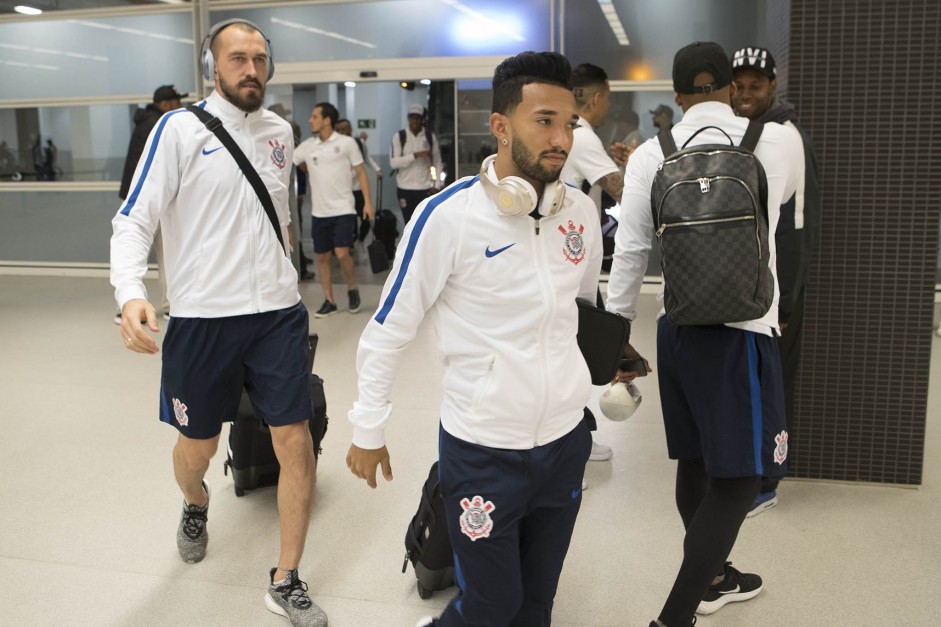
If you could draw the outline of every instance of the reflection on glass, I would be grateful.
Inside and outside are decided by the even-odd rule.
[[[98,105],[94,106],[82,106],[0,109],[0,181],[119,181],[133,125],[133,117],[137,107],[133,105]]]
[[[486,157],[497,152],[496,140],[491,133],[489,123],[492,101],[491,81],[459,81],[458,86],[458,161],[459,177],[475,175],[479,173],[481,164]]]

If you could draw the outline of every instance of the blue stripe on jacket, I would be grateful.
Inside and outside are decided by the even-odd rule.
[[[148,174],[160,139],[164,128],[169,118],[174,115],[187,111],[183,108],[169,112],[162,117],[159,122],[145,162],[144,167],[137,181],[133,191],[128,197],[124,205],[120,208],[120,213],[126,216],[129,215],[131,208],[136,202]],[[205,108],[205,100],[198,104],[201,108]]]
[[[390,312],[406,275],[420,236],[430,215],[437,207],[456,193],[473,185],[479,180],[479,175],[464,182],[453,185],[431,198],[426,206],[415,219],[414,223],[402,262],[391,289],[382,306],[376,314],[375,319],[379,324],[383,324]]]

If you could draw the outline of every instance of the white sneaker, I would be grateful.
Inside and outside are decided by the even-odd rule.
[[[582,490],[583,492],[588,489],[587,479],[583,478],[582,483]]]
[[[610,447],[600,444],[593,440],[592,442],[591,452],[589,458],[590,461],[606,461],[611,459],[612,455],[612,450]]]
[[[431,627],[434,623],[434,617],[431,616],[427,616],[422,618],[417,622],[415,627]]]

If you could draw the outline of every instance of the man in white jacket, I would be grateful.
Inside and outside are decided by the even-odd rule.
[[[592,390],[588,369],[576,342],[578,296],[594,301],[601,263],[600,229],[594,204],[578,190],[566,187],[558,178],[572,144],[572,133],[578,118],[569,84],[570,66],[560,54],[527,52],[506,60],[495,70],[490,128],[498,142],[498,154],[485,160],[478,176],[462,179],[420,205],[406,229],[378,310],[362,334],[357,357],[359,397],[349,415],[355,431],[347,462],[352,472],[375,488],[377,465],[388,482],[393,476],[383,431],[391,413],[390,391],[403,354],[427,312],[432,318],[445,367],[439,439],[439,473],[460,592],[440,617],[425,624],[470,625],[549,624],[555,592],[581,500],[581,481],[592,443],[582,412]]]
[[[177,537],[178,552],[188,564],[204,559],[208,542],[207,521],[210,492],[204,476],[219,443],[222,422],[235,416],[243,386],[270,426],[273,444],[281,469],[278,491],[281,549],[277,565],[270,570],[266,607],[300,625],[327,626],[326,615],[308,596],[297,570],[305,545],[314,481],[315,463],[308,423],[312,413],[309,391],[308,315],[297,291],[297,274],[256,194],[228,150],[192,112],[182,108],[164,115],[150,136],[131,183],[131,193],[114,218],[111,245],[111,278],[122,315],[120,330],[127,349],[150,355],[160,351],[151,333],[159,330],[154,307],[148,302],[143,280],[150,243],[159,223],[163,232],[169,295],[174,306],[163,343],[160,418],[180,431],[173,453],[174,473],[185,500]],[[204,43],[201,57],[203,76],[215,79],[215,92],[197,105],[216,117],[249,159],[271,196],[284,240],[289,222],[288,192],[294,137],[289,123],[262,107],[265,85],[274,70],[268,40],[256,26],[240,19],[214,25]]]
[[[777,281],[772,306],[760,319],[717,325],[675,324],[660,310],[657,328],[658,381],[669,457],[676,460],[675,502],[685,528],[683,561],[661,612],[651,627],[686,627],[694,622],[694,613],[711,614],[730,602],[747,601],[762,592],[761,576],[736,570],[727,560],[745,516],[758,493],[761,475],[778,476],[786,469],[787,437],[784,422],[783,391],[777,342]],[[730,105],[734,90],[730,60],[719,44],[698,41],[677,51],[673,66],[674,101],[685,112],[681,121],[669,130],[676,145],[741,144],[749,121],[735,116]],[[607,308],[635,320],[637,302],[655,235],[650,189],[666,155],[656,137],[642,144],[631,156],[627,166],[615,252],[608,287]],[[794,193],[799,172],[803,169],[801,140],[795,130],[780,125],[766,124],[754,151],[766,173],[768,225],[772,234],[777,224],[782,201]],[[769,237],[769,266],[774,274],[775,242]],[[687,247],[701,243],[703,235],[688,236]],[[624,356],[640,358],[629,343]],[[632,378],[635,372],[618,372],[623,381]]]

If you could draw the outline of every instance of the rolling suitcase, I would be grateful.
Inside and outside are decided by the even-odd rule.
[[[378,179],[377,202],[374,209],[376,213],[372,230],[375,239],[383,244],[385,248],[387,260],[393,259],[395,255],[396,245],[396,238],[399,236],[397,216],[390,210],[381,208],[382,193],[382,179]],[[372,255],[372,249],[373,245],[371,243],[370,248],[370,255]]]
[[[407,529],[405,539],[406,552],[401,572],[406,573],[408,562],[412,562],[417,579],[417,588],[420,598],[429,599],[435,590],[442,590],[454,585],[454,561],[445,516],[445,506],[438,479],[438,463],[434,462],[423,487],[419,506]]]
[[[227,457],[223,466],[226,476],[231,470],[236,496],[243,496],[246,490],[277,484],[279,477],[280,467],[273,448],[270,431],[263,419],[256,414],[247,393],[243,390],[236,416],[230,428]],[[315,456],[319,456],[321,442],[327,428],[326,403],[322,379],[317,375],[310,373],[310,391],[314,417],[309,422]],[[310,334],[311,354],[311,371],[318,339],[317,334]]]

